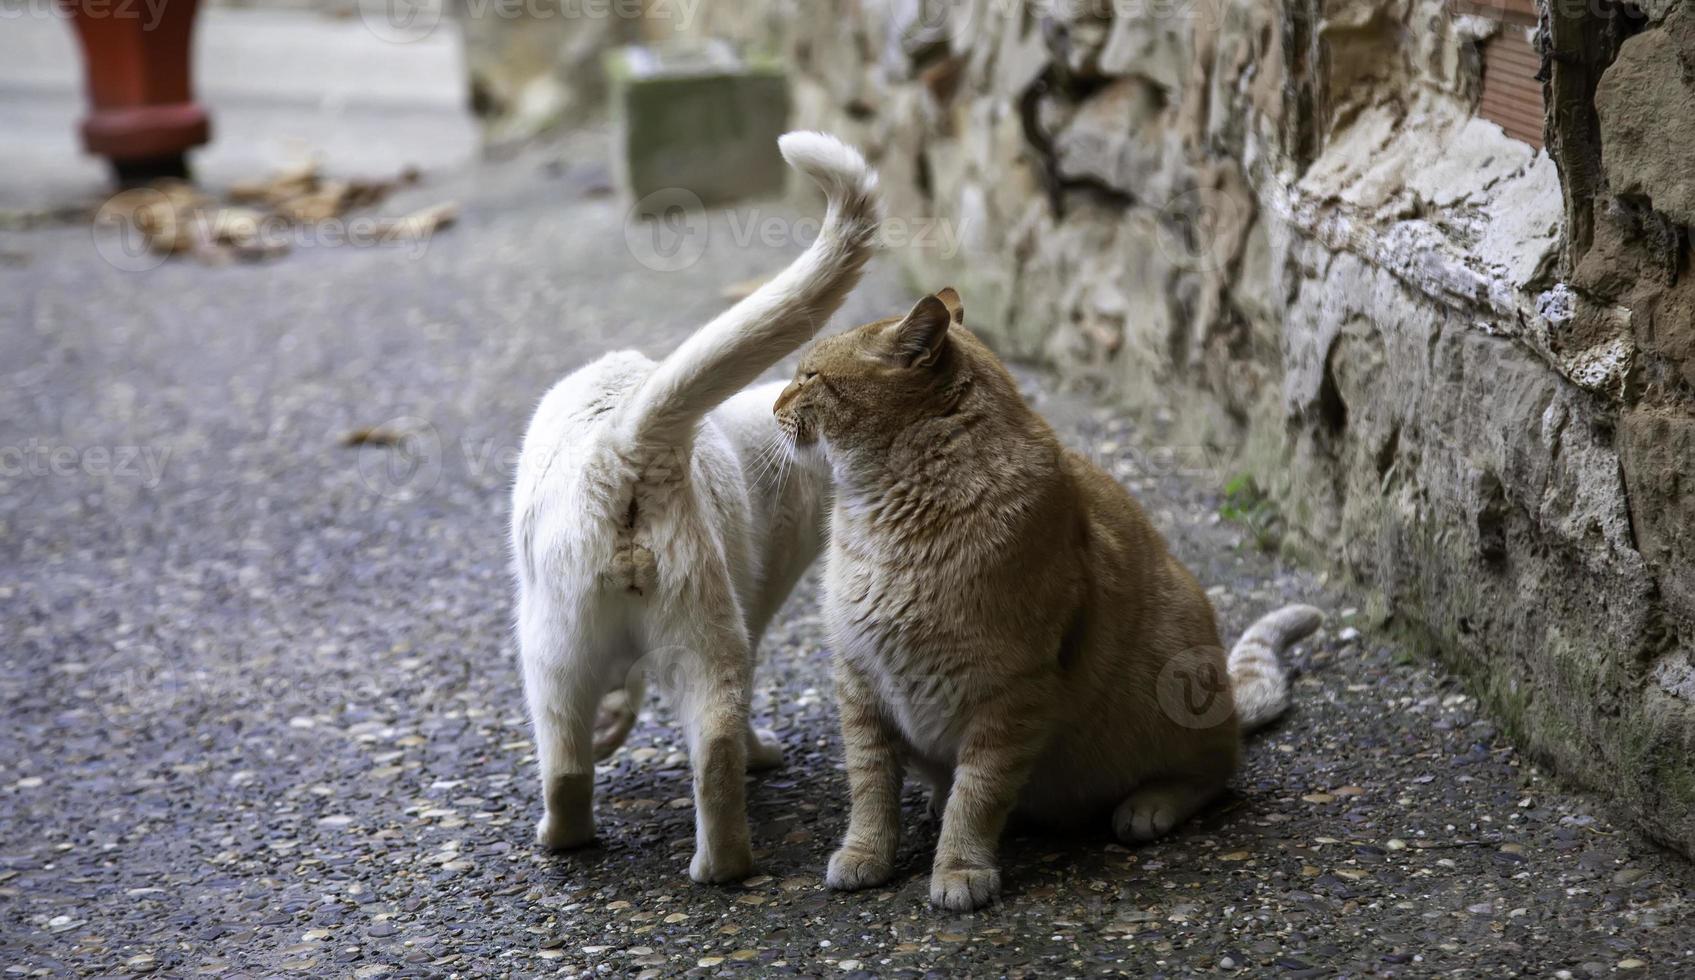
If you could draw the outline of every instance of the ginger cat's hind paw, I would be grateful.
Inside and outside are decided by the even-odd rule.
[[[747,767],[750,772],[764,771],[780,767],[783,762],[783,747],[776,735],[768,730],[749,728],[747,738]]]
[[[1115,835],[1124,843],[1140,843],[1154,840],[1168,833],[1178,823],[1174,811],[1157,800],[1130,800],[1121,805],[1115,813],[1113,820]]]
[[[593,730],[593,754],[596,762],[604,761],[623,745],[637,720],[637,708],[621,690],[607,695],[598,708]]]
[[[845,846],[836,851],[829,860],[826,877],[826,885],[833,890],[850,891],[873,887],[885,883],[893,876],[893,863],[890,858],[859,847]]]
[[[1117,838],[1126,843],[1139,843],[1151,841],[1165,835],[1216,795],[1221,787],[1217,785],[1174,781],[1148,783],[1134,791],[1118,806],[1113,815],[1113,828]]]
[[[969,911],[989,905],[999,897],[1001,885],[1000,871],[995,868],[938,870],[933,871],[930,887],[930,899],[934,906],[956,912]]]

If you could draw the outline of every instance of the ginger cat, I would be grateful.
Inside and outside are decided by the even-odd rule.
[[[838,890],[874,886],[891,878],[899,830],[899,792],[907,763],[930,783],[934,805],[945,801],[930,886],[932,903],[956,912],[982,906],[999,894],[998,838],[1012,813],[1050,827],[1108,818],[1123,841],[1145,841],[1165,833],[1216,795],[1239,764],[1241,731],[1268,722],[1287,706],[1287,682],[1277,653],[1316,628],[1323,616],[1310,606],[1291,606],[1259,620],[1226,658],[1208,598],[1126,491],[1088,458],[1063,447],[1048,424],[1025,403],[1001,361],[964,327],[963,306],[953,289],[922,298],[906,317],[884,319],[818,342],[774,406],[779,425],[800,452],[821,451],[833,473],[836,493],[824,585],[853,808],[845,839],[828,864],[827,883]]]

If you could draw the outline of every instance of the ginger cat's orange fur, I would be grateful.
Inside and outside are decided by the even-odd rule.
[[[1264,723],[1287,707],[1287,682],[1276,653],[1317,626],[1322,616],[1312,607],[1290,606],[1259,621],[1226,658],[1208,598],[1126,491],[1089,459],[1062,446],[1049,425],[1024,402],[1006,368],[964,325],[962,301],[951,288],[922,299],[907,316],[878,321],[817,343],[775,405],[779,424],[800,451],[822,451],[833,470],[837,493],[825,581],[825,609],[836,647],[837,692],[852,798],[850,826],[827,871],[828,885],[847,890],[880,884],[892,875],[899,829],[899,789],[908,764],[930,783],[943,815],[929,892],[934,904],[957,911],[982,906],[999,894],[998,838],[1013,811],[1049,826],[1109,817],[1120,839],[1139,842],[1163,834],[1218,793],[1239,763],[1241,729]]]

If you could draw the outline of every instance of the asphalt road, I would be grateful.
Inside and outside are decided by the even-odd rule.
[[[530,839],[539,804],[512,643],[505,538],[510,467],[528,412],[553,379],[616,346],[661,353],[724,305],[725,286],[778,269],[799,244],[738,239],[749,223],[716,216],[698,262],[668,273],[642,265],[591,149],[552,162],[529,156],[458,177],[428,176],[411,203],[459,198],[464,218],[423,250],[305,246],[269,264],[210,267],[179,259],[139,274],[108,265],[87,228],[68,223],[0,236],[0,967],[10,974],[441,976],[508,974],[1082,976],[1122,970],[1143,975],[1598,975],[1638,968],[1661,977],[1695,970],[1687,866],[1614,824],[1599,801],[1566,793],[1512,750],[1456,682],[1372,630],[1363,597],[1257,552],[1243,529],[1217,518],[1222,475],[1198,469],[1201,457],[1031,374],[1030,390],[1068,438],[1104,460],[1140,496],[1216,598],[1230,637],[1270,605],[1299,598],[1327,609],[1331,625],[1296,651],[1295,710],[1254,742],[1232,797],[1166,840],[1132,851],[1100,837],[1007,840],[1004,903],[977,915],[938,914],[926,905],[928,851],[936,830],[909,789],[901,873],[887,889],[837,896],[821,887],[825,859],[845,823],[846,793],[813,581],[806,581],[762,650],[757,712],[784,740],[788,765],[751,783],[758,878],[720,889],[685,879],[693,823],[678,733],[658,706],[597,778],[601,845],[566,857],[538,853]],[[902,309],[910,299],[886,267],[868,279],[838,323]],[[406,448],[344,445],[347,434],[376,425],[410,433]]]

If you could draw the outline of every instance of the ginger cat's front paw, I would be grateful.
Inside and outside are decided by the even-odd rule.
[[[693,881],[703,884],[719,884],[739,881],[750,876],[753,869],[753,861],[750,848],[745,845],[722,848],[715,852],[705,847],[698,847],[690,863],[689,876]]]
[[[893,873],[893,862],[890,857],[876,853],[870,849],[854,845],[844,845],[830,857],[826,875],[826,885],[833,890],[851,891],[877,886],[889,880]]]
[[[570,826],[571,821],[564,820],[549,812],[539,820],[536,827],[536,841],[539,846],[552,851],[562,851],[581,847],[593,841],[595,837],[595,828],[592,820],[577,826]]]
[[[999,897],[1001,884],[999,870],[995,868],[981,869],[937,869],[933,871],[930,887],[930,898],[933,905],[950,911],[963,912],[987,906]]]

